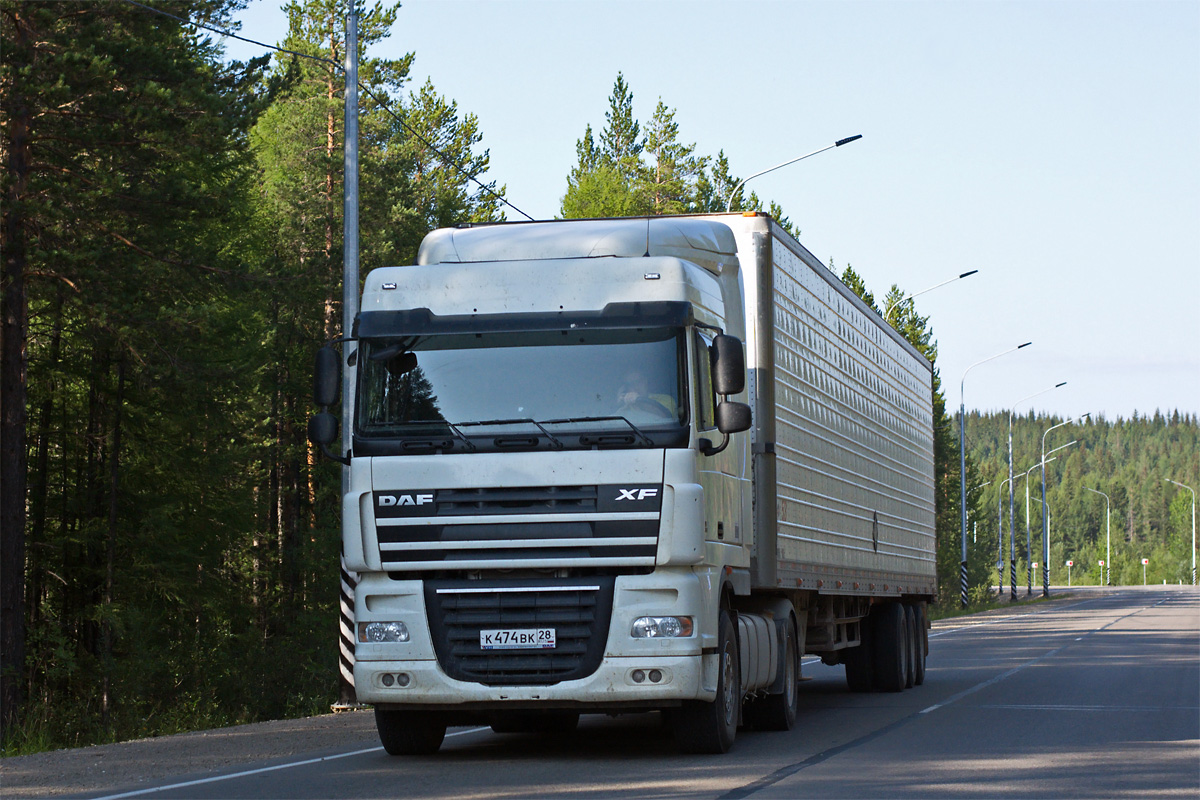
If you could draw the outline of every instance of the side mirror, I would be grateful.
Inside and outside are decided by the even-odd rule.
[[[312,443],[324,448],[332,444],[337,438],[339,431],[338,419],[332,414],[328,412],[321,412],[310,418],[308,428],[308,438]]]
[[[699,439],[700,451],[706,456],[712,456],[724,451],[730,442],[730,434],[748,430],[752,423],[752,414],[750,406],[743,403],[731,401],[722,401],[716,408],[716,422],[718,431],[723,434],[721,444],[715,447],[709,439],[703,438]]]
[[[744,403],[729,401],[723,401],[717,405],[715,416],[717,428],[722,434],[729,434],[748,430],[752,423],[752,414],[750,406]]]
[[[339,421],[333,414],[323,411],[310,418],[308,426],[308,437],[311,442],[316,445],[324,456],[348,466],[351,460],[343,456],[338,456],[329,451],[329,446],[337,439],[339,432]]]
[[[317,405],[323,408],[334,405],[340,400],[341,392],[341,367],[340,358],[336,350],[328,346],[323,346],[317,352],[315,360],[313,392],[314,400]]]
[[[710,349],[710,356],[712,360],[714,389],[720,395],[737,394],[745,388],[745,362],[741,341],[736,337],[724,334],[715,336]]]

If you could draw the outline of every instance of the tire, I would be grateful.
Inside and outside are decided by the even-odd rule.
[[[874,689],[872,641],[871,630],[873,626],[873,620],[870,616],[860,620],[860,645],[843,651],[842,660],[845,666],[847,688],[852,692],[870,692]]]
[[[437,752],[443,741],[446,730],[444,718],[433,712],[383,710],[375,708],[375,720],[380,740],[386,752],[393,756],[406,755],[429,755]]]
[[[673,733],[679,746],[685,753],[718,754],[728,752],[736,736],[741,702],[741,686],[739,670],[739,653],[732,620],[728,611],[722,611],[719,619],[717,654],[719,659],[716,697],[713,702],[688,701],[672,714]]]
[[[782,693],[760,696],[744,707],[745,718],[755,729],[763,731],[790,731],[795,723],[798,710],[799,650],[792,619],[788,618],[780,628],[783,639],[781,649],[784,658],[781,666],[784,672]]]
[[[495,733],[516,733],[555,734],[559,735],[573,732],[577,728],[580,715],[578,712],[560,711],[516,711],[514,712],[498,712],[490,719],[490,726]]]
[[[918,686],[922,685],[925,679],[927,648],[927,632],[925,624],[924,606],[915,603],[910,608],[914,622],[913,629],[914,633],[913,640],[914,663],[913,685]]]
[[[913,688],[914,684],[916,667],[916,649],[915,644],[916,632],[912,608],[907,604],[900,604],[904,617],[904,628],[906,659],[905,666],[905,689]]]
[[[906,617],[902,604],[894,601],[878,607],[872,617],[873,658],[874,686],[877,691],[890,692],[900,692],[905,688],[908,678],[908,640],[905,621]]]

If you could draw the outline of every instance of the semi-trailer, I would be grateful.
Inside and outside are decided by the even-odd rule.
[[[390,754],[434,753],[450,725],[489,724],[497,730],[564,730],[588,713],[664,712],[683,751],[717,753],[730,749],[740,725],[783,731],[795,724],[802,656],[842,665],[854,691],[899,691],[924,681],[929,603],[936,594],[932,381],[931,363],[770,216],[731,214],[472,225],[433,231],[424,239],[415,265],[373,269],[367,276],[353,332],[318,352],[311,439],[348,467],[342,500],[343,559],[358,576],[354,606],[354,686],[358,701],[373,705],[381,742]],[[331,411],[345,380],[352,384],[352,441],[331,453],[340,423]]]

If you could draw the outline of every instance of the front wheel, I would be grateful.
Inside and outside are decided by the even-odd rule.
[[[440,715],[431,712],[386,710],[375,708],[375,720],[380,739],[385,751],[391,755],[429,755],[437,752],[443,741],[447,727],[444,720]]]
[[[728,611],[721,611],[718,627],[718,682],[714,702],[690,701],[674,712],[672,718],[675,738],[681,749],[687,753],[719,754],[727,752],[731,747],[735,738],[738,724],[741,696],[738,650],[732,620]]]

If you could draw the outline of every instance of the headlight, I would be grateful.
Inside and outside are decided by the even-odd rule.
[[[634,620],[630,634],[632,638],[673,638],[690,637],[693,632],[693,622],[691,617],[684,617],[668,616],[666,617],[642,617]]]
[[[382,643],[408,642],[410,637],[408,630],[404,623],[396,621],[394,622],[377,622],[359,623],[358,628],[359,642]]]

